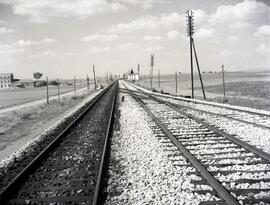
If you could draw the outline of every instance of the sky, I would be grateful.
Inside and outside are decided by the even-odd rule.
[[[121,75],[132,68],[136,70],[139,63],[141,74],[149,74],[150,68],[150,55],[154,53],[154,73],[159,69],[161,74],[171,74],[175,72],[190,72],[189,41],[186,31],[186,11],[192,9],[194,13],[194,40],[201,71],[219,71],[224,64],[226,71],[270,70],[270,1],[266,0],[151,0],[6,0],[0,0],[0,73],[14,73],[15,77],[22,78],[31,78],[34,72],[40,72],[51,78],[83,78],[87,74],[92,76],[92,67],[94,63],[97,75],[101,76],[109,73]]]

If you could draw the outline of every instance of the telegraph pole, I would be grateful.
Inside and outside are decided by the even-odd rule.
[[[88,73],[86,77],[87,86],[87,90],[89,93],[90,88],[89,90],[89,80]]]
[[[137,67],[138,78],[138,82],[140,82],[140,64],[138,64]]]
[[[57,80],[57,86],[58,96],[58,100],[60,104],[60,83],[58,78]]]
[[[46,92],[47,100],[47,104],[49,104],[49,93],[48,82],[48,78],[46,75]]]
[[[95,69],[94,64],[93,67],[93,71],[94,83],[94,87],[96,91],[97,85],[96,87],[96,82]]]
[[[194,82],[193,75],[193,60],[192,47],[192,43],[194,31],[194,25],[193,12],[192,10],[188,10],[187,13],[187,23],[188,21],[187,30],[190,42],[190,54],[191,70],[191,80],[192,96],[192,100],[194,97],[194,84],[193,80]]]
[[[198,59],[195,47],[194,38],[193,40],[194,28],[194,19],[193,12],[192,10],[188,10],[187,13],[187,22],[188,22],[187,26],[187,30],[190,42],[190,52],[191,70],[191,80],[192,94],[192,98],[194,98],[194,87],[193,70],[193,52],[194,50],[194,54],[198,71],[200,81],[203,94],[204,99],[206,99],[204,87],[200,70]]]
[[[224,99],[225,97],[225,78],[224,71],[225,73],[224,69],[224,65],[222,65],[222,71],[223,83],[223,87]]]
[[[175,73],[175,84],[176,94],[177,96],[177,90],[178,92],[177,87],[177,70]]]
[[[158,68],[158,85],[160,89],[160,70]]]
[[[152,83],[153,79],[153,74],[154,60],[154,54],[151,54],[151,69],[150,76],[151,74],[150,79],[151,89],[152,91],[153,84],[152,86],[153,81]]]
[[[76,93],[76,77],[74,75],[74,93]]]

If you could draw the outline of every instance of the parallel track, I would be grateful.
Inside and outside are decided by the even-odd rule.
[[[270,155],[234,137],[227,134],[220,130],[209,125],[203,121],[190,115],[177,107],[141,91],[137,92],[130,92],[126,87],[131,96],[140,104],[153,120],[156,124],[154,130],[168,148],[173,150],[172,144],[180,151],[181,155],[187,159],[189,163],[184,163],[180,160],[178,166],[187,167],[195,167],[197,171],[189,174],[196,174],[200,176],[202,180],[194,180],[193,183],[197,185],[207,184],[213,187],[215,191],[222,200],[218,201],[208,201],[204,204],[249,204],[270,203]],[[165,140],[170,139],[170,143]]]
[[[252,111],[250,110],[246,110],[238,108],[232,106],[228,106],[217,104],[210,103],[201,101],[182,98],[178,98],[171,96],[166,95],[166,97],[162,96],[159,94],[153,93],[151,95],[171,103],[184,109],[192,110],[208,114],[225,118],[232,120],[235,120],[244,123],[248,124],[265,129],[270,129],[270,115],[266,113]],[[136,89],[143,91],[143,90],[139,88],[136,85]],[[208,110],[209,108],[213,110],[215,111],[210,111]],[[222,111],[223,114],[219,113]]]
[[[82,113],[60,134],[33,160],[0,192],[0,204],[48,204],[52,203],[69,204],[99,204],[99,199],[104,163],[106,155],[108,140],[112,126],[112,122],[117,90],[117,83],[115,82],[98,95],[84,112]]]

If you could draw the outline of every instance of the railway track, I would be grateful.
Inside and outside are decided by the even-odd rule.
[[[195,176],[192,182],[199,188],[193,191],[199,194],[209,194],[216,196],[215,200],[200,202],[203,204],[270,204],[270,155],[210,125],[198,118],[192,116],[178,107],[141,91],[135,90],[126,84],[125,86],[130,94],[145,110],[155,123],[153,130],[166,149],[171,150],[171,158],[176,166],[188,169],[195,168],[195,170],[188,173]]]
[[[239,122],[248,124],[265,129],[270,129],[270,114],[262,112],[263,111],[255,111],[251,109],[242,109],[235,106],[228,106],[204,101],[181,98],[166,95],[166,97],[163,96],[159,94],[152,94],[156,97],[163,100],[174,104],[182,108],[183,109],[192,110],[197,112],[204,113],[214,116],[226,118],[230,120],[234,120]],[[143,91],[142,89],[136,86],[136,89]]]
[[[103,91],[90,105],[82,114],[78,117],[60,134],[33,160],[6,186],[1,190],[0,197],[0,204],[98,204],[100,199],[101,182],[109,135],[112,128],[112,122],[115,102],[117,89],[117,83],[115,83]]]

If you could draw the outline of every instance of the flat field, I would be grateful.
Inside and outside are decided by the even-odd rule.
[[[11,111],[0,113],[0,161],[5,158],[9,156],[23,146],[33,139],[37,136],[47,128],[53,125],[59,120],[63,119],[67,114],[71,112],[77,104],[79,104],[90,95],[94,93],[94,90],[87,94],[87,90],[83,90],[85,91],[79,93],[65,96],[61,98],[60,104],[57,99],[51,100],[50,104],[42,103],[33,106],[29,106],[18,109]]]
[[[266,110],[270,110],[270,71],[265,71],[263,72],[229,72],[225,73],[226,101],[226,103],[230,104],[250,107],[260,109]],[[161,76],[160,87],[158,85],[158,80],[156,76],[154,77],[153,82],[153,88],[176,95],[191,95],[191,82],[189,74],[179,74],[177,78],[178,79],[177,90],[177,94],[176,91],[175,75],[165,75]],[[205,88],[207,100],[212,101],[223,102],[224,100],[223,96],[222,73],[204,73],[202,75],[203,83]],[[202,99],[203,95],[202,94],[200,83],[198,75],[195,74],[194,79],[195,94],[195,98]],[[150,88],[150,82],[149,78],[144,79],[136,83],[148,88]]]
[[[9,107],[11,106],[29,102],[44,99],[46,98],[46,87],[38,87],[34,88],[22,88],[6,89],[0,90],[0,109],[5,107]],[[69,85],[60,85],[60,93],[63,94],[68,92],[72,92],[74,89],[73,85],[67,86]],[[49,86],[49,96],[51,97],[57,95],[58,91],[56,86]],[[86,87],[86,84],[78,84],[77,86],[76,84],[76,89],[80,89],[81,88]],[[90,89],[93,90],[93,85],[90,85]]]

